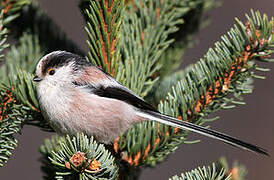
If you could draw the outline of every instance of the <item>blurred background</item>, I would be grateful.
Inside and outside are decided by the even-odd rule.
[[[266,74],[266,80],[255,80],[255,88],[253,94],[245,96],[247,105],[230,110],[223,111],[217,114],[221,117],[219,120],[210,124],[212,128],[240,138],[244,140],[258,145],[267,149],[272,157],[266,157],[240,150],[208,138],[201,137],[193,134],[189,138],[193,140],[202,139],[200,143],[192,145],[181,145],[178,150],[165,161],[154,168],[147,168],[143,170],[140,179],[167,179],[172,176],[195,168],[199,165],[210,165],[215,161],[222,156],[226,157],[231,164],[235,159],[247,167],[248,171],[247,179],[254,180],[269,180],[274,179],[274,123],[273,119],[274,115],[274,70]],[[228,1],[223,1],[222,6],[212,10],[207,15],[211,20],[210,25],[200,31],[196,36],[200,43],[187,51],[181,66],[183,68],[188,64],[196,62],[201,57],[205,54],[209,47],[213,47],[215,41],[220,40],[220,36],[228,31],[230,27],[235,23],[234,18],[237,17],[241,20],[245,21],[244,14],[250,11],[251,8],[266,13],[269,17],[274,15],[274,0],[262,0],[258,1],[252,0],[232,0]],[[19,146],[6,166],[0,169],[1,179],[42,179],[42,173],[40,169],[40,163],[38,160],[40,156],[38,149],[46,137],[50,137],[53,133],[47,133],[42,131],[36,127],[30,126],[25,126],[22,131],[22,135],[18,135]],[[83,50],[87,52],[88,48],[86,42],[87,37],[84,28],[84,22],[77,6],[78,1],[59,0],[57,1],[41,0],[41,5],[67,35],[72,40]],[[274,69],[274,63],[269,63],[262,66]]]

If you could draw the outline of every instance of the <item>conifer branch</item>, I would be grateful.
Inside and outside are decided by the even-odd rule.
[[[215,49],[209,49],[208,53],[201,60],[187,68],[181,75],[181,80],[172,87],[165,100],[160,102],[158,108],[160,112],[176,117],[180,120],[189,121],[200,125],[206,122],[204,118],[209,114],[218,110],[230,108],[235,104],[242,104],[241,101],[236,101],[235,99],[227,98],[227,95],[234,94],[236,98],[240,98],[242,94],[249,93],[251,89],[244,89],[251,78],[255,77],[253,71],[259,66],[254,64],[254,60],[262,62],[267,61],[273,50],[269,49],[274,44],[273,31],[273,17],[270,21],[265,14],[262,18],[260,13],[251,11],[252,18],[247,17],[248,21],[245,25],[236,19],[237,24],[228,32],[228,36],[224,35],[221,42],[215,42]],[[133,166],[138,166],[142,164],[148,164],[152,165],[164,159],[164,156],[175,150],[180,143],[184,142],[188,133],[185,131],[182,132],[164,125],[152,122],[139,124],[120,137],[114,145],[115,151],[119,154],[123,154],[123,159]]]
[[[7,39],[7,36],[8,30],[6,27],[9,23],[17,18],[20,14],[20,9],[24,7],[26,5],[30,4],[31,1],[29,0],[17,0],[19,1],[11,0],[5,0],[0,3],[0,11],[1,9],[0,16],[0,40],[0,78],[1,82],[5,81],[8,73],[6,68],[4,68],[1,66],[5,63],[3,62],[2,61],[4,56],[2,53],[3,50],[9,46],[9,45],[5,43]]]
[[[0,167],[7,161],[12,154],[11,151],[17,146],[17,141],[13,135],[19,132],[24,124],[28,124],[37,126],[47,131],[53,131],[49,125],[44,119],[40,111],[35,87],[32,80],[33,76],[34,68],[37,63],[33,61],[38,61],[45,51],[51,51],[51,46],[47,44],[49,36],[48,32],[43,34],[47,34],[47,41],[39,42],[37,37],[43,39],[41,35],[37,36],[36,33],[46,30],[54,25],[49,18],[44,16],[42,12],[38,10],[37,6],[33,5],[26,6],[24,10],[17,8],[13,11],[10,11],[15,7],[19,7],[16,3],[9,7],[6,16],[0,16],[9,20],[4,22],[1,18],[1,43],[0,50],[7,46],[4,43],[6,39],[5,34],[7,33],[7,29],[3,27],[3,23],[10,23],[16,16],[20,23],[13,22],[11,28],[15,29],[19,36],[19,31],[27,27],[30,27],[28,33],[22,32],[22,36],[16,46],[12,46],[10,51],[6,54],[5,63],[0,68],[0,78],[2,79],[0,89],[1,94],[0,99],[0,108],[1,106],[0,116],[1,120],[0,125],[0,139],[1,143],[0,150]],[[62,47],[69,47],[70,43],[58,33],[52,35],[56,37],[49,40],[55,43],[53,47],[61,41],[63,42]],[[47,29],[43,28],[39,23],[47,23]],[[14,15],[13,12],[20,12],[21,17],[18,17],[19,13]],[[23,22],[27,22],[22,26],[23,28],[18,28]],[[28,71],[28,72],[18,69],[19,67]],[[74,52],[73,49],[70,51]],[[11,16],[14,18],[9,18]],[[41,46],[43,50],[40,49]],[[27,34],[29,33],[34,35]]]
[[[3,70],[9,74],[8,78],[6,78],[6,84],[2,84],[2,88],[7,91],[10,91],[16,99],[16,102],[23,104],[34,111],[40,112],[38,100],[36,94],[36,88],[32,80],[33,76],[32,74],[34,71],[35,66],[42,55],[40,49],[39,42],[37,36],[33,36],[25,32],[24,34],[19,40],[18,44],[11,46],[10,51],[6,55],[5,64],[2,65],[1,70]],[[3,75],[6,76],[8,75]]]
[[[0,148],[0,167],[9,159],[12,154],[11,152],[17,145],[17,141],[14,137],[14,134],[19,133],[21,129],[24,124],[30,124],[38,126],[45,130],[51,130],[50,126],[44,120],[41,113],[40,113],[38,101],[36,95],[36,89],[32,81],[33,75],[25,71],[16,68],[20,67],[33,73],[35,63],[33,63],[33,59],[28,58],[37,58],[41,56],[39,45],[37,38],[27,34],[23,34],[25,35],[19,40],[19,45],[11,47],[11,51],[6,54],[5,63],[0,68],[1,74],[0,78],[2,79],[0,87],[0,139],[1,143]]]
[[[214,163],[213,163],[212,167],[208,166],[208,167],[203,166],[202,168],[198,167],[198,168],[188,172],[182,173],[179,177],[178,175],[174,176],[171,178],[168,179],[171,180],[222,180],[231,180],[231,175],[226,176],[226,171],[222,168],[217,167]]]
[[[16,18],[20,16],[20,10],[21,10],[23,6],[28,5],[31,3],[31,0],[2,0],[0,4],[0,9],[3,10],[3,15],[0,15],[4,17],[4,24],[7,24],[14,20]]]
[[[4,11],[1,11],[0,14],[0,65],[4,63],[2,62],[4,55],[2,54],[4,49],[8,47],[8,44],[6,43],[7,37],[7,29],[4,27],[3,16]]]
[[[178,26],[179,30],[176,32],[169,35],[167,39],[174,39],[174,42],[170,44],[170,45],[160,58],[160,63],[163,64],[160,70],[156,73],[158,77],[162,78],[169,73],[171,73],[179,67],[182,62],[183,56],[188,48],[196,44],[196,39],[192,36],[195,34],[204,26],[208,25],[208,20],[205,16],[206,12],[218,6],[220,2],[213,0],[199,0],[195,1],[189,0],[182,1],[177,2],[178,13],[184,22]],[[155,89],[157,89],[157,83],[156,85]]]
[[[19,116],[23,116],[23,125],[27,124],[32,125],[39,127],[43,130],[48,131],[53,131],[51,127],[41,114],[36,91],[36,86],[32,80],[34,76],[32,73],[29,73],[18,68],[15,73],[9,76],[9,84],[7,85],[2,86],[2,89],[6,90],[11,92],[13,96],[16,103],[12,106],[11,105],[11,109],[13,108],[17,111],[18,115]],[[20,105],[20,108],[17,107],[17,105]]]
[[[178,1],[179,16],[183,19],[183,23],[178,25],[179,30],[177,32],[173,33],[168,36],[168,40],[173,39],[175,41],[171,43],[162,55],[159,60],[159,64],[162,64],[161,68],[153,75],[160,78],[158,82],[154,84],[152,89],[149,93],[145,98],[145,99],[153,104],[157,104],[162,99],[164,99],[169,88],[165,88],[169,86],[170,82],[166,80],[172,80],[168,77],[169,75],[173,76],[175,70],[178,69],[183,60],[183,57],[188,48],[192,47],[198,43],[194,36],[199,30],[209,24],[208,18],[206,18],[205,13],[209,10],[219,6],[219,2],[215,0],[201,0],[195,1],[190,0],[186,1]],[[157,91],[160,89],[159,86],[164,84],[163,81],[168,84],[162,91]]]
[[[119,81],[141,96],[145,96],[150,90],[158,78],[152,77],[156,71],[160,69],[161,65],[158,61],[164,51],[173,41],[173,39],[168,40],[168,35],[178,31],[177,25],[181,24],[183,23],[179,9],[177,5],[180,4],[176,1],[151,1],[137,0],[129,4],[128,2],[127,9],[124,14],[123,29],[121,39],[121,50],[125,72],[124,77],[119,78]],[[134,70],[134,74],[130,73]]]
[[[118,170],[117,166],[114,161],[114,158],[109,151],[105,149],[104,145],[100,144],[93,140],[93,136],[89,139],[86,135],[82,134],[77,134],[77,136],[72,138],[68,136],[65,137],[55,136],[50,139],[45,139],[45,145],[41,146],[40,151],[43,156],[42,160],[43,166],[43,171],[47,174],[46,179],[64,179],[73,178],[85,180],[92,179],[111,179],[115,180],[118,176]]]
[[[19,128],[17,127],[20,126],[20,121],[15,122],[15,124],[11,124],[8,120],[9,112],[10,114],[9,110],[8,110],[12,103],[14,98],[10,92],[11,91],[4,91],[0,88],[0,167],[2,167],[4,163],[8,160],[11,155],[11,151],[16,147],[17,143],[17,140],[11,135],[15,132],[18,132]],[[4,55],[2,54],[4,49],[8,47],[8,44],[6,44],[7,34],[7,29],[3,26],[4,24],[4,11],[2,10],[0,14],[0,63],[1,62]],[[3,72],[1,72],[0,80],[1,79],[2,81],[3,76]]]
[[[212,166],[207,166],[199,167],[193,170],[186,172],[185,172],[180,175],[176,175],[168,179],[171,180],[243,180],[245,179],[246,171],[245,167],[235,162],[234,163],[232,168],[229,168],[228,164],[225,158],[223,157],[219,159],[217,163],[213,163]]]
[[[18,68],[20,67],[21,69],[26,71],[30,73],[33,73],[38,60],[44,55],[41,51],[39,43],[38,36],[29,34],[25,32],[21,38],[19,40],[16,45],[11,46],[10,50],[7,53],[5,57],[5,62],[0,68],[0,76],[3,80],[2,79],[2,83],[5,82],[7,83],[8,79],[8,74],[16,74]]]
[[[246,167],[240,164],[236,161],[233,163],[232,167],[229,166],[227,161],[226,158],[222,157],[221,157],[218,162],[225,170],[226,171],[226,175],[227,177],[230,173],[231,179],[232,180],[245,180],[246,178],[247,173],[247,169],[245,168]]]
[[[13,116],[17,113],[12,108],[15,102],[15,101],[14,97],[10,91],[4,91],[2,88],[0,91],[0,168],[5,163],[6,163],[12,154],[11,152],[17,145],[17,141],[13,136],[14,134],[19,132],[21,124],[22,123],[21,118],[16,118],[16,116]]]
[[[119,64],[120,59],[119,54],[118,44],[120,36],[120,28],[122,21],[121,15],[123,8],[123,0],[103,0],[97,1],[93,0],[89,0],[89,9],[86,10],[87,21],[87,25],[86,30],[88,34],[89,39],[88,43],[90,50],[88,54],[88,59],[94,64],[103,69],[114,77],[117,73],[117,71]]]
[[[36,95],[36,91],[32,81],[33,76],[29,73],[19,70],[18,70],[16,74],[12,74],[9,79],[10,84],[6,85],[0,85],[0,148],[0,166],[3,166],[3,163],[7,162],[10,157],[11,157],[12,153],[11,151],[17,146],[17,141],[14,136],[15,134],[19,133],[21,129],[24,124],[31,124],[40,127],[45,130],[51,130],[51,129],[47,122],[45,122],[40,112],[38,103]]]
[[[181,18],[186,12],[199,5],[200,1],[196,1],[192,7],[185,5],[189,8],[181,7],[182,4],[193,1],[149,1],[139,0],[127,2],[126,11],[122,0],[87,0],[91,6],[85,11],[88,24],[86,28],[89,35],[89,42],[90,51],[88,56],[89,60],[113,75],[122,83],[144,98],[158,79],[154,75],[161,68],[162,62],[160,58],[174,40],[170,35],[178,31],[178,25],[183,23]],[[165,97],[158,105],[159,111],[185,121],[190,121],[197,124],[205,124],[207,115],[220,109],[230,108],[235,104],[242,104],[241,95],[252,92],[250,86],[253,78],[263,78],[254,73],[255,70],[264,71],[268,70],[259,67],[254,60],[265,62],[271,62],[270,56],[274,51],[273,25],[274,21],[251,11],[252,17],[247,17],[248,21],[245,25],[236,19],[237,23],[220,42],[217,42],[214,49],[209,49],[208,53],[199,61],[182,72],[163,80],[161,85],[163,92],[159,97]],[[176,149],[178,145],[186,141],[189,132],[183,131],[153,122],[146,122],[135,126],[122,135],[115,141],[113,149],[117,161],[114,163],[114,157],[107,151],[103,145],[98,145],[93,139],[79,133],[74,137],[67,136],[66,138],[57,136],[45,141],[45,145],[40,150],[43,155],[43,167],[48,179],[65,179],[69,178],[90,179],[102,178],[116,179],[125,166],[128,172],[137,172],[139,166],[155,165]],[[20,36],[23,35],[18,46],[12,46],[11,51],[7,54],[5,63],[0,70],[10,74],[9,78],[4,78],[3,72],[0,76],[7,82],[0,86],[0,167],[8,160],[17,144],[14,134],[19,132],[23,124],[29,124],[50,130],[49,124],[45,122],[40,111],[35,86],[32,81],[34,67],[33,59],[38,60],[45,53],[53,50],[57,47],[63,47],[67,50],[80,54],[75,45],[58,33],[48,34],[54,46],[49,42],[44,41],[43,32],[55,26],[48,17],[44,17],[38,7],[32,4],[21,10],[21,15],[10,28]],[[199,168],[174,179],[204,179],[227,178],[224,170],[216,170],[214,164],[212,168]],[[3,21],[0,21],[0,53],[6,46],[5,42],[7,30],[3,26]],[[7,14],[20,11],[12,11],[7,5]],[[25,34],[25,28],[30,28],[30,34]],[[169,80],[170,89],[164,90]],[[234,94],[234,98],[228,98],[228,94]],[[24,27],[22,31],[16,27]],[[122,14],[125,18],[122,23]],[[16,2],[28,2],[21,0]],[[129,178],[134,175],[128,174]],[[20,66],[23,70],[15,66]]]

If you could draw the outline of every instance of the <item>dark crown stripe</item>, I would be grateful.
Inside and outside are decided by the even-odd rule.
[[[75,68],[77,69],[84,66],[85,65],[89,64],[86,59],[82,58],[82,57],[75,54],[63,51],[61,52],[57,52],[52,54],[48,56],[46,60],[45,59],[43,65],[42,69],[42,73],[44,74],[49,70],[47,69],[53,68],[51,67],[58,68],[67,65],[71,62],[74,62],[75,64]]]

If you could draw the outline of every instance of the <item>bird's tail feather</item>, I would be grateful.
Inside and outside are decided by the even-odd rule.
[[[266,150],[257,146],[251,144],[225,134],[209,129],[207,129],[201,126],[191,123],[183,121],[179,121],[179,120],[169,116],[161,114],[157,112],[149,111],[141,111],[143,112],[138,112],[138,115],[144,118],[156,121],[170,126],[177,127],[181,129],[188,130],[209,137],[219,140],[223,142],[231,145],[234,146],[257,153],[258,153],[262,154],[270,156],[269,155]]]

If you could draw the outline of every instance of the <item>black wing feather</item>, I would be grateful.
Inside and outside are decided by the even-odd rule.
[[[103,97],[112,98],[127,102],[127,103],[132,105],[133,106],[143,110],[148,110],[156,112],[159,112],[154,107],[145,101],[140,97],[135,94],[122,86],[118,87],[111,86],[105,87],[102,86],[96,89],[92,92],[99,96]]]
[[[92,91],[92,93],[97,95],[103,97],[111,98],[119,100],[126,102],[131,105],[137,108],[144,110],[149,110],[155,112],[160,112],[150,104],[145,101],[140,97],[128,89],[118,83],[117,82],[117,86],[105,86],[101,85],[99,86],[95,86],[91,84],[85,83],[81,84],[76,82],[73,82],[74,85],[79,86],[83,86],[87,88]]]

